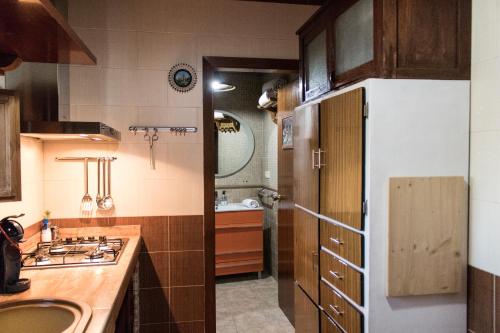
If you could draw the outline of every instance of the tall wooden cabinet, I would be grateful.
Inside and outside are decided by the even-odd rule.
[[[389,178],[405,176],[454,176],[467,177],[468,123],[468,81],[404,80],[369,79],[337,92],[331,93],[320,100],[296,108],[294,116],[295,274],[297,293],[306,295],[318,310],[318,327],[308,333],[320,332],[375,333],[423,332],[442,333],[465,332],[465,286],[461,285],[458,293],[451,295],[430,295],[419,298],[391,298],[387,294]],[[296,328],[307,326],[301,320],[312,317],[300,312],[302,308],[296,306]],[[429,241],[437,233],[429,230]],[[465,270],[465,257],[460,257]],[[430,276],[437,272],[429,271]]]

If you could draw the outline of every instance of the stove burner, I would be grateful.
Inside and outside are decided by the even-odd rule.
[[[96,249],[89,251],[85,253],[85,256],[86,258],[91,260],[96,259],[102,259],[104,256],[104,251],[103,251],[99,249]]]
[[[41,253],[36,255],[35,260],[38,263],[42,263],[50,261],[49,257],[45,254]]]

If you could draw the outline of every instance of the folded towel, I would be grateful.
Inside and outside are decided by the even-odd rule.
[[[256,208],[260,207],[260,205],[258,201],[253,199],[244,199],[242,202],[243,205],[249,208]]]

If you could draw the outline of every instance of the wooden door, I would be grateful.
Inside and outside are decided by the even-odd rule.
[[[294,199],[295,203],[314,212],[318,212],[319,204],[319,169],[317,166],[317,153],[319,149],[319,105],[315,104],[295,111],[294,116],[293,138],[294,146],[293,166],[294,172]]]
[[[318,228],[318,219],[314,216],[306,212],[299,208],[295,208],[294,213],[294,264],[295,279],[297,284],[303,289],[314,302],[318,303],[319,273],[319,248],[318,239],[319,235]]]
[[[293,148],[283,148],[283,118],[285,121],[293,121],[293,111],[300,103],[300,89],[298,80],[280,89],[278,93],[278,111],[277,115],[278,123],[278,192],[280,196],[278,204],[278,292],[279,306],[293,325],[294,321],[294,289],[295,285],[294,274],[294,262],[293,251],[294,247],[293,212],[294,203],[293,198]]]
[[[319,333],[319,310],[316,306],[301,289],[301,288],[295,285],[295,333]]]
[[[12,91],[4,90],[0,90],[0,200],[13,201],[17,201],[21,200],[21,181],[20,158],[20,126],[19,122],[20,112],[19,99]]]
[[[358,229],[362,229],[363,181],[363,147],[364,129],[363,102],[364,88],[360,88],[322,101],[320,109],[321,126],[321,164],[320,187],[320,210],[321,214]]]

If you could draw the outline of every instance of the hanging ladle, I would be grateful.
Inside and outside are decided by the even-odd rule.
[[[103,165],[103,178],[104,192],[104,196],[103,200],[102,207],[103,210],[110,210],[114,208],[114,204],[113,200],[111,196],[111,159],[109,158],[110,159],[105,159]],[[107,164],[107,185],[106,182],[106,162]]]

